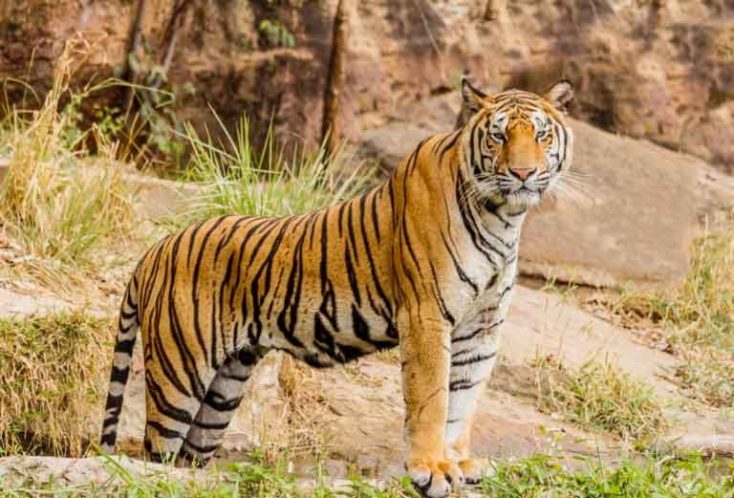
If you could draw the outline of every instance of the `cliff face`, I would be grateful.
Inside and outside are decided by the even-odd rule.
[[[511,85],[539,91],[559,77],[569,78],[578,88],[578,99],[572,114],[601,128],[651,140],[671,148],[685,150],[723,167],[734,168],[734,0],[625,2],[608,0],[552,0],[507,2],[503,0],[400,0],[352,1],[346,87],[341,110],[345,133],[353,139],[364,129],[388,120],[397,107],[452,88],[466,69],[483,85],[499,88]],[[141,20],[142,42],[136,53],[149,67],[164,63],[173,30],[176,34],[166,84],[177,94],[177,115],[203,123],[211,120],[208,103],[230,124],[245,110],[260,125],[272,117],[279,132],[312,140],[317,139],[335,1],[147,0]],[[79,81],[110,76],[124,67],[139,1],[20,0],[0,8],[0,75],[24,79],[42,91],[48,84],[53,64],[67,38],[80,31],[93,47],[76,77]],[[183,6],[178,29],[170,29],[172,14]],[[19,95],[21,90],[8,85],[10,96]]]

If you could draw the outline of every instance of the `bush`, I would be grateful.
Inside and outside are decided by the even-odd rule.
[[[0,319],[0,418],[0,456],[16,453],[46,454],[62,456],[81,456],[87,447],[90,425],[95,419],[107,385],[108,363],[99,359],[108,357],[109,348],[105,341],[113,327],[112,321],[86,316],[80,313],[57,313],[48,316],[25,319],[9,318]]]

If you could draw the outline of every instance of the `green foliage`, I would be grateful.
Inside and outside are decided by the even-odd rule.
[[[537,455],[514,462],[499,463],[493,476],[483,478],[477,489],[482,495],[498,498],[731,498],[734,494],[734,480],[731,473],[734,469],[715,462],[707,462],[698,455],[645,457],[637,461],[625,460],[618,464],[608,465],[588,458],[576,458],[570,463],[551,456]],[[109,459],[108,467],[114,478],[102,485],[71,486],[58,483],[40,483],[29,479],[21,484],[4,485],[0,476],[0,497],[15,498],[43,495],[43,490],[53,491],[55,497],[76,496],[150,498],[164,496],[174,498],[223,498],[227,497],[272,498],[308,496],[356,498],[417,498],[421,495],[414,489],[407,478],[391,480],[386,486],[378,488],[359,477],[352,478],[348,487],[336,489],[321,484],[316,490],[299,488],[295,479],[281,468],[267,468],[258,463],[231,465],[217,472],[204,474],[186,479],[162,472],[145,476],[133,475],[114,460]]]
[[[263,145],[258,149],[252,145],[248,120],[244,115],[233,137],[222,125],[225,144],[215,144],[210,137],[201,139],[191,126],[187,126],[187,136],[192,154],[187,178],[201,185],[202,191],[189,200],[190,210],[176,221],[178,226],[187,225],[193,221],[219,215],[236,213],[246,215],[281,216],[313,210],[354,196],[364,187],[365,183],[360,174],[359,164],[348,171],[348,157],[342,150],[330,157],[323,146],[314,152],[296,151],[289,155],[281,148],[276,145],[272,128],[268,130]]]
[[[283,24],[276,20],[266,20],[268,19],[260,21],[259,28],[260,33],[264,35],[269,45],[272,47],[293,48],[295,45],[295,37]]]
[[[497,467],[495,475],[484,479],[480,486],[483,494],[497,498],[679,498],[687,497],[708,498],[729,498],[734,496],[734,480],[731,473],[732,468],[724,469],[715,463],[707,463],[699,456],[649,458],[639,463],[628,460],[610,468],[597,461],[581,458],[575,466],[584,465],[583,470],[571,470],[555,457],[538,455],[512,463],[501,464]]]

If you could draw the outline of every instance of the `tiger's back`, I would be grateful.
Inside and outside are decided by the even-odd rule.
[[[138,281],[142,282],[139,300],[143,338],[155,336],[170,346],[175,343],[173,335],[181,332],[174,324],[190,324],[192,330],[184,335],[190,350],[200,353],[215,370],[225,358],[244,347],[287,350],[313,366],[329,366],[397,343],[397,333],[393,321],[392,284],[390,280],[390,253],[384,250],[391,220],[369,219],[364,212],[379,203],[382,190],[377,189],[359,198],[313,213],[282,218],[228,216],[207,220],[168,238],[145,255],[137,272]]]

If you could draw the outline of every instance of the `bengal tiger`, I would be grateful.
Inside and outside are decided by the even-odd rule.
[[[315,212],[277,218],[231,215],[208,219],[165,238],[148,250],[133,273],[122,302],[101,440],[101,449],[112,453],[138,327],[142,332],[146,389],[145,451],[151,459],[177,458],[177,462],[205,464],[221,443],[225,431],[242,399],[243,386],[260,358],[271,350],[283,350],[317,368],[345,362],[399,344],[405,405],[406,470],[415,485],[428,497],[446,497],[453,483],[477,483],[483,467],[470,457],[470,432],[477,401],[496,361],[502,328],[515,284],[520,230],[527,212],[557,183],[571,162],[572,136],[562,112],[574,95],[570,83],[561,80],[543,96],[514,89],[488,95],[462,81],[463,102],[471,117],[460,129],[423,140],[384,183],[356,198]]]

